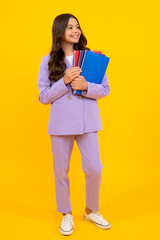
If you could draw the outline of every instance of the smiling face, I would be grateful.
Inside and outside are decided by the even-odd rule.
[[[74,18],[70,18],[68,22],[68,24],[64,33],[63,37],[63,41],[69,43],[77,43],[79,42],[80,34],[81,36],[81,31],[78,23],[76,19]]]

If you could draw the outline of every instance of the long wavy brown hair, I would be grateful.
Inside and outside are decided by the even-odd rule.
[[[61,49],[61,44],[62,36],[64,33],[68,24],[68,22],[71,17],[76,19],[79,25],[81,31],[81,35],[78,43],[74,43],[74,50],[91,50],[87,47],[85,47],[87,44],[87,40],[83,33],[78,20],[74,15],[67,13],[66,14],[62,14],[57,16],[54,20],[52,28],[52,45],[50,53],[50,58],[48,62],[49,76],[50,82],[50,86],[51,86],[53,81],[55,82],[57,81],[64,76],[64,72],[66,68],[66,64],[64,60],[65,56],[65,54],[62,48]]]

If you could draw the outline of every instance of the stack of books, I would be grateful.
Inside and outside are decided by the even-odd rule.
[[[86,81],[95,83],[100,84],[101,84],[102,81],[108,65],[110,58],[105,56],[101,51],[81,50],[75,50],[73,54],[73,67],[77,66],[81,68],[82,72],[80,74],[82,77],[83,75],[86,80]],[[75,95],[80,95],[82,94],[82,90],[76,90],[72,89],[72,93]]]

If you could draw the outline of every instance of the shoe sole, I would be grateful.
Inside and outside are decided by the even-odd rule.
[[[104,229],[108,229],[111,227],[110,223],[109,225],[104,225],[106,226],[99,224],[98,224],[95,222],[89,219],[84,215],[84,219],[87,221],[94,223],[97,227]]]
[[[69,231],[64,231],[60,228],[62,227],[59,227],[59,230],[62,235],[71,235],[73,232],[73,228]]]

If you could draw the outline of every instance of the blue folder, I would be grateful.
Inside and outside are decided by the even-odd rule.
[[[104,54],[101,54],[89,51],[90,50],[84,50],[85,52],[82,63],[81,68],[82,72],[79,74],[82,75],[86,80],[87,81],[93,83],[101,84],[102,81],[108,65],[110,58],[105,56]],[[73,90],[73,94],[77,94],[80,95],[82,94],[82,90]]]

